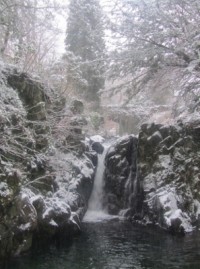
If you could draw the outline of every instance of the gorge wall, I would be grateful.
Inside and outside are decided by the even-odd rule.
[[[188,232],[199,226],[200,210],[200,120],[184,122],[180,122],[172,126],[157,124],[146,124],[142,125],[138,138],[132,135],[126,136],[117,141],[108,151],[105,162],[106,166],[105,175],[105,204],[110,214],[120,214],[133,220],[145,224],[152,224],[168,230],[175,233],[183,233]]]
[[[81,116],[78,110],[74,111],[74,106],[67,110],[67,123],[63,124],[61,115],[66,114],[66,106],[62,106],[58,112],[58,104],[54,104],[54,100],[49,97],[47,89],[37,78],[33,78],[31,75],[20,72],[14,67],[2,65],[0,75],[0,259],[19,254],[30,249],[33,244],[39,242],[47,242],[61,238],[67,238],[80,230],[80,222],[86,210],[93,183],[96,164],[96,153],[92,151],[81,142],[82,135],[81,130]]]

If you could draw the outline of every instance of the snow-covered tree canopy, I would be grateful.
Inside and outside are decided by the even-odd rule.
[[[17,63],[24,71],[37,71],[47,60],[55,46],[56,38],[58,37],[59,31],[55,22],[56,14],[62,10],[56,0],[2,0],[0,3],[0,29],[1,33],[0,42],[0,56],[5,61],[12,63]]]
[[[141,75],[145,82],[147,81],[158,68],[165,66],[170,66],[187,67],[194,64],[196,70],[199,70],[200,57],[200,32],[199,28],[200,22],[200,4],[198,0],[153,0],[149,1],[127,0],[116,0],[112,11],[112,15],[110,24],[115,42],[116,47],[111,54],[110,69],[110,77],[117,79],[125,77],[130,77],[129,82],[126,86],[130,89],[134,89],[136,84],[138,84],[138,77],[141,83]]]
[[[97,93],[104,85],[104,79],[103,75],[104,71],[104,61],[105,51],[103,21],[103,16],[101,7],[98,0],[72,0],[69,5],[69,16],[67,22],[67,28],[65,44],[66,44],[66,58],[68,66],[68,81],[70,84],[73,83],[76,90],[80,90],[81,85],[85,92],[86,97],[92,100],[98,99]],[[76,61],[76,67],[72,68],[72,66]]]

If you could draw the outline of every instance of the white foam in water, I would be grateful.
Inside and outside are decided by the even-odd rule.
[[[116,216],[110,215],[107,213],[103,211],[96,211],[88,210],[85,215],[83,221],[84,222],[99,222],[106,221],[118,218],[119,220],[119,216]]]

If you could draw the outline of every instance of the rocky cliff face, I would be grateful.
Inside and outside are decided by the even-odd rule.
[[[136,195],[138,198],[139,192],[138,188],[137,179],[137,153],[138,139],[131,135],[129,136],[125,136],[115,142],[109,149],[106,156],[105,161],[106,166],[105,169],[105,189],[106,193],[104,201],[104,205],[107,209],[110,214],[118,214],[120,210],[130,208],[130,201],[133,197],[137,200]]]
[[[67,129],[68,133],[63,132],[59,137],[50,123],[48,118],[53,116],[48,114],[48,108],[52,106],[51,101],[45,89],[44,85],[34,78],[29,75],[18,72],[16,68],[12,67],[1,67],[0,82],[0,258],[18,254],[29,249],[38,238],[49,240],[60,234],[63,236],[70,236],[75,232],[80,231],[79,223],[86,210],[87,202],[90,195],[94,177],[95,167],[91,160],[95,154],[88,151],[86,157],[84,146],[77,137],[82,137],[80,127],[77,132],[76,121],[79,115],[72,115],[68,121]],[[58,125],[62,118],[58,117],[55,121]],[[72,135],[69,140],[69,133]],[[51,113],[56,117],[53,113],[51,109]]]
[[[120,212],[124,215],[142,223],[147,224],[151,223],[175,233],[181,233],[188,232],[199,226],[200,210],[200,198],[199,194],[200,172],[200,122],[197,120],[183,123],[181,122],[172,126],[168,126],[157,124],[146,124],[142,125],[138,138],[131,136],[126,137],[118,141],[110,150],[106,158],[105,188],[108,205],[108,211],[115,214]]]

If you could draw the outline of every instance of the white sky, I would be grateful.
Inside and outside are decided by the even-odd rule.
[[[58,54],[58,56],[61,56],[65,51],[65,45],[64,43],[66,30],[67,20],[67,5],[69,1],[70,0],[64,0],[66,1],[60,0],[56,0],[57,3],[65,6],[62,10],[62,14],[57,14],[56,17],[56,23],[61,33],[58,35],[57,40],[57,46],[56,50]]]

